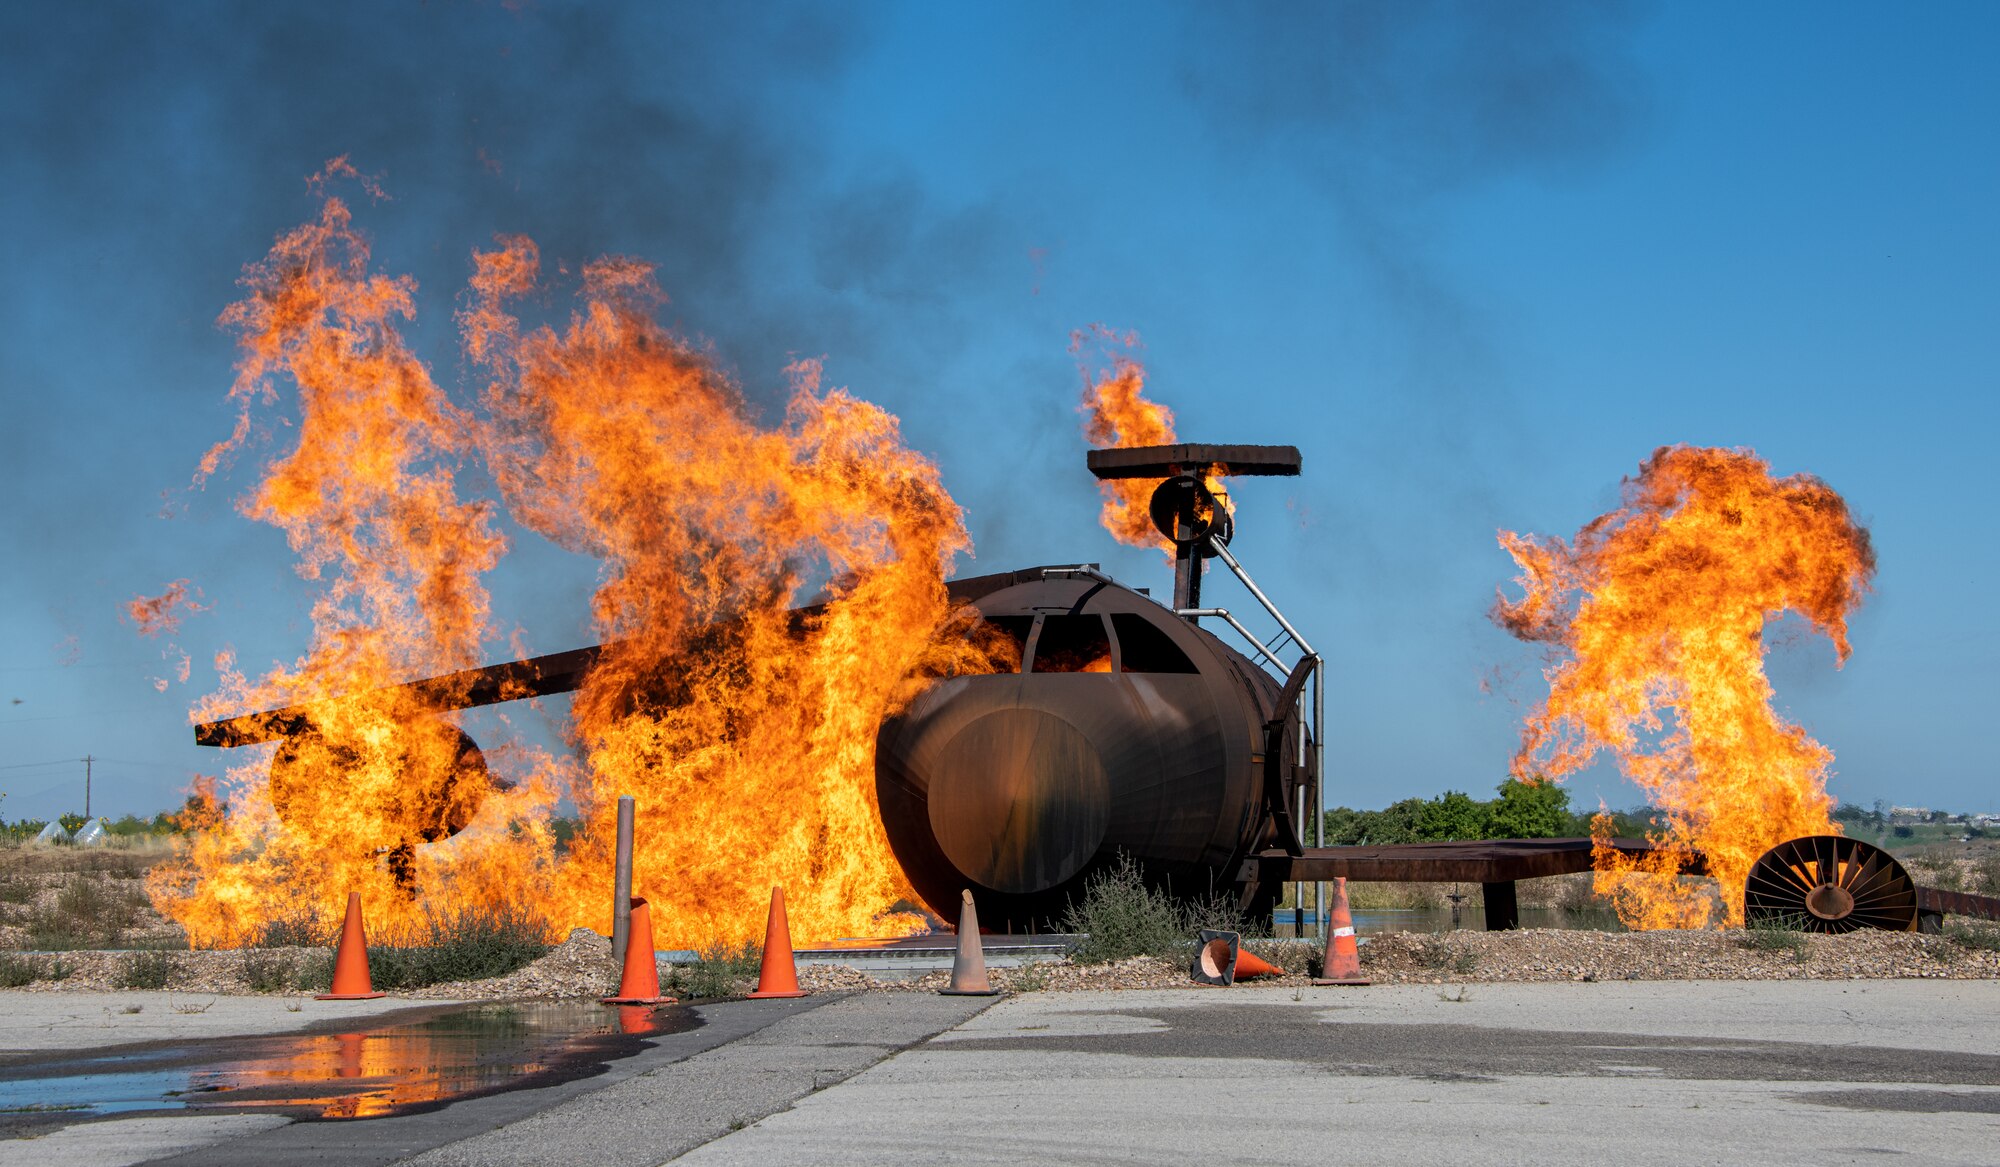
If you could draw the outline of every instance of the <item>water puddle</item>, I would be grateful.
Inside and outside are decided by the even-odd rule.
[[[639,1052],[651,1037],[694,1029],[702,1021],[685,1007],[605,1006],[596,1004],[537,1002],[446,1007],[414,1018],[359,1022],[348,1032],[296,1033],[132,1049],[0,1067],[0,1125],[18,1127],[87,1116],[141,1111],[276,1112],[307,1120],[363,1119],[431,1110],[465,1098],[553,1084],[602,1073],[610,1062]]]

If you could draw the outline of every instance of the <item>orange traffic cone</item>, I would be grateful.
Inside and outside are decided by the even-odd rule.
[[[629,901],[630,907],[626,951],[624,955],[621,981],[616,995],[602,999],[602,1003],[623,1006],[673,1003],[678,999],[661,996],[648,904],[644,898],[633,897]]]
[[[341,939],[337,948],[335,968],[329,993],[315,995],[319,1000],[351,1000],[381,998],[384,994],[373,991],[366,948],[367,944],[359,892],[350,892]]]
[[[1371,983],[1361,975],[1357,941],[1348,902],[1345,876],[1333,879],[1327,942],[1323,962],[1323,975],[1312,982],[1317,986],[1364,986]]]
[[[1190,977],[1195,983],[1227,988],[1237,980],[1263,976],[1282,976],[1283,970],[1242,949],[1239,933],[1204,929],[1199,935],[1198,945],[1190,970]]]
[[[809,995],[799,988],[784,903],[782,887],[774,887],[768,916],[766,941],[764,946],[758,988],[746,996],[752,998],[791,998]]]
[[[1239,947],[1234,970],[1234,979],[1238,981],[1258,977],[1284,975],[1284,970]]]
[[[939,991],[945,995],[997,995],[997,991],[990,986],[986,971],[973,896],[967,888],[962,894],[962,904],[954,963],[949,986]]]

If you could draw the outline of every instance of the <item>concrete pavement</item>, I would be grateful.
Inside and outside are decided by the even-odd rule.
[[[1268,1164],[1717,1164],[1882,1162],[2000,1164],[2000,984],[1904,982],[1480,985],[1442,990],[1410,986],[1342,990],[1057,994],[1014,997],[953,1031],[676,1161],[692,1165],[907,1162],[981,1164],[1233,1162]]]
[[[280,1124],[269,1116],[142,1118],[79,1124],[40,1139],[0,1144],[0,1164],[138,1163],[603,1164],[1161,1163],[1174,1162],[1494,1164],[1871,1163],[1898,1156],[1909,1162],[2000,1164],[2000,982],[1854,981],[1554,984],[1038,994],[994,1000],[883,993],[704,1005],[702,1027],[668,1035],[595,1077],[460,1102],[438,1111],[370,1121]]]

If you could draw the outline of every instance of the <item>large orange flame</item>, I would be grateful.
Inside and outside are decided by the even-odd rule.
[[[1850,655],[1846,620],[1866,592],[1875,567],[1870,541],[1837,492],[1806,474],[1774,480],[1766,463],[1748,450],[1661,447],[1624,486],[1624,505],[1586,525],[1572,542],[1501,532],[1500,541],[1521,568],[1522,598],[1497,602],[1494,619],[1518,636],[1554,647],[1548,703],[1529,718],[1512,769],[1517,776],[1556,778],[1579,770],[1605,749],[1666,817],[1653,839],[1664,849],[1636,864],[1602,845],[1607,819],[1599,816],[1598,884],[1630,927],[1703,927],[1712,917],[1713,893],[1679,876],[1698,852],[1721,888],[1726,921],[1742,920],[1742,880],[1761,852],[1789,837],[1834,831],[1824,780],[1832,752],[1775,713],[1763,664],[1766,620],[1793,611],[1834,642],[1837,665]]]
[[[969,548],[959,512],[929,461],[903,446],[895,417],[840,390],[822,391],[816,363],[797,364],[784,423],[765,429],[707,355],[651,319],[660,295],[645,264],[611,258],[584,267],[579,306],[564,329],[523,327],[508,303],[536,289],[540,257],[525,237],[476,256],[472,292],[460,320],[468,362],[491,378],[475,410],[452,404],[405,344],[397,326],[415,312],[414,282],[375,273],[346,204],[327,195],[319,219],[288,234],[245,276],[250,295],[222,318],[242,337],[236,432],[203,458],[199,480],[246,447],[287,384],[296,387],[296,441],[271,463],[241,509],[286,531],[305,576],[320,583],[310,652],[252,681],[222,656],[225,685],[195,716],[317,701],[311,730],[285,743],[267,780],[263,757],[231,773],[227,815],[215,815],[153,879],[154,900],[201,945],[238,945],[276,918],[335,919],[348,889],[363,891],[376,935],[412,934],[439,908],[510,905],[542,912],[553,935],[578,925],[608,930],[615,797],[632,793],[640,806],[635,886],[652,900],[659,939],[683,946],[754,937],[774,883],[786,885],[793,924],[809,938],[914,928],[920,919],[890,910],[907,892],[873,806],[873,743],[879,718],[915,694],[908,676],[990,667],[958,638],[936,635],[951,615],[943,580],[952,557]],[[492,503],[458,498],[455,470],[481,455],[517,521],[605,564],[592,612],[608,648],[573,705],[582,765],[516,746],[486,754],[395,682],[473,665],[492,634],[482,576],[504,553]],[[566,853],[554,847],[548,815],[567,794],[586,822]],[[318,181],[358,177],[339,160]]]
[[[1145,368],[1130,352],[1140,344],[1136,333],[1117,334],[1099,324],[1072,334],[1071,349],[1082,365],[1084,389],[1080,405],[1085,439],[1095,448],[1168,444],[1175,440],[1174,414],[1166,405],[1145,399]],[[1156,482],[1128,479],[1100,481],[1103,500],[1101,523],[1119,542],[1138,547],[1170,547],[1155,527],[1147,509]],[[1087,349],[1101,357],[1094,364],[1083,359]]]
[[[822,391],[817,363],[797,363],[784,424],[766,429],[754,424],[740,394],[703,351],[662,329],[649,314],[660,295],[645,264],[605,259],[583,270],[582,304],[565,329],[524,332],[504,304],[535,286],[537,253],[519,237],[479,259],[472,304],[464,317],[468,351],[495,374],[485,400],[495,424],[490,462],[516,516],[559,544],[603,557],[605,579],[593,603],[598,629],[612,647],[574,703],[575,728],[590,763],[573,795],[596,829],[572,853],[557,887],[570,917],[602,922],[611,862],[609,820],[619,793],[637,796],[640,879],[656,888],[653,923],[667,939],[752,939],[776,884],[786,885],[789,917],[805,935],[827,937],[913,929],[920,918],[883,916],[908,891],[880,823],[874,799],[873,743],[880,718],[909,698],[902,679],[930,653],[949,606],[942,579],[952,557],[969,547],[959,512],[930,461],[903,446],[895,417],[840,390]],[[801,617],[789,609],[816,586],[824,603]]]

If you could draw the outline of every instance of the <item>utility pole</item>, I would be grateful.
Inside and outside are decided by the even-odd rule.
[[[91,768],[93,761],[93,756],[87,754],[83,760],[86,767],[86,794],[83,814],[86,822],[90,819],[91,787]]]

